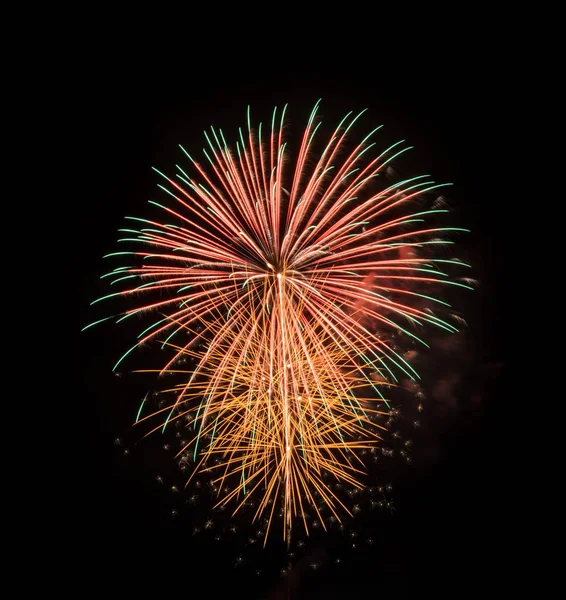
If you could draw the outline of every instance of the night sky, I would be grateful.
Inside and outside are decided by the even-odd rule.
[[[229,592],[251,599],[284,597],[284,555],[277,543],[261,553],[233,540],[214,541],[203,533],[192,536],[193,523],[207,519],[201,505],[195,511],[169,490],[176,480],[171,457],[157,442],[138,439],[130,427],[147,385],[133,375],[113,376],[110,368],[131,344],[132,331],[107,324],[80,334],[80,328],[104,315],[88,303],[111,290],[99,278],[108,268],[101,256],[116,250],[117,229],[124,226],[124,215],[146,216],[148,198],[160,199],[152,166],[168,172],[182,159],[179,143],[198,154],[204,143],[203,130],[211,125],[221,127],[233,140],[250,104],[257,120],[268,120],[274,106],[289,103],[292,129],[302,128],[315,102],[322,97],[321,116],[330,128],[348,111],[369,108],[364,121],[367,129],[383,122],[385,139],[405,139],[416,147],[404,167],[455,184],[446,195],[454,211],[450,223],[473,230],[461,241],[462,252],[473,264],[473,277],[479,281],[478,290],[458,296],[458,308],[469,324],[455,353],[444,347],[427,372],[438,401],[429,398],[414,440],[412,466],[386,465],[381,483],[391,480],[394,511],[363,512],[354,520],[359,542],[354,550],[350,541],[321,537],[307,544],[293,597],[324,598],[378,597],[379,592],[399,594],[407,590],[460,592],[472,585],[484,586],[492,581],[503,582],[501,560],[507,551],[507,507],[510,500],[503,445],[507,399],[502,381],[505,368],[500,320],[504,262],[496,153],[486,151],[498,129],[499,103],[481,56],[459,49],[454,56],[416,54],[406,65],[379,65],[375,71],[337,63],[322,70],[309,64],[277,62],[279,66],[240,73],[237,68],[190,67],[138,63],[126,54],[89,60],[74,97],[83,110],[76,125],[83,143],[79,154],[85,178],[75,200],[83,207],[72,267],[75,274],[74,358],[81,382],[74,397],[74,426],[83,448],[72,469],[74,534],[71,549],[84,586],[104,590],[117,589],[128,595],[151,588],[175,598],[205,589]],[[238,556],[245,560],[241,566],[234,565]]]

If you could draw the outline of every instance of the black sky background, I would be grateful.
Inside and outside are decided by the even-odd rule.
[[[162,465],[137,447],[128,458],[114,440],[128,432],[136,405],[146,388],[132,377],[115,378],[110,369],[130,343],[113,325],[78,334],[83,326],[99,317],[88,304],[109,290],[99,279],[106,266],[101,256],[116,249],[117,232],[126,214],[145,216],[149,197],[158,198],[152,165],[165,171],[182,159],[177,143],[199,150],[204,144],[203,129],[216,124],[233,138],[250,104],[257,119],[268,119],[273,106],[290,103],[293,127],[303,126],[315,101],[321,98],[324,121],[330,127],[347,111],[367,108],[366,125],[384,123],[387,137],[407,139],[415,148],[412,168],[456,185],[447,195],[456,207],[457,224],[473,230],[465,242],[474,260],[474,277],[481,282],[477,291],[463,298],[459,307],[470,323],[471,360],[477,365],[469,381],[481,394],[481,408],[471,416],[466,410],[457,411],[448,425],[432,430],[438,457],[431,465],[403,478],[396,492],[396,512],[386,517],[362,517],[360,529],[373,532],[376,544],[356,553],[318,546],[317,553],[342,556],[346,565],[336,570],[330,558],[318,572],[307,573],[294,597],[371,597],[408,590],[461,592],[470,586],[505,585],[505,557],[508,552],[509,507],[513,495],[506,466],[505,429],[508,400],[503,382],[505,365],[501,330],[504,262],[503,222],[498,183],[502,176],[497,154],[489,150],[491,141],[504,133],[498,130],[503,108],[493,63],[463,43],[448,53],[413,52],[404,64],[334,63],[322,69],[311,62],[279,58],[276,66],[243,70],[210,60],[199,68],[135,61],[127,52],[89,58],[67,102],[75,107],[77,135],[82,141],[79,160],[85,177],[74,202],[81,221],[71,265],[76,283],[72,317],[76,339],[73,353],[80,384],[73,400],[77,415],[74,421],[83,450],[71,461],[72,498],[68,499],[74,530],[69,543],[73,567],[86,588],[123,590],[131,594],[153,588],[166,593],[195,595],[200,586],[252,598],[275,597],[281,583],[276,574],[254,578],[253,565],[237,570],[229,560],[240,552],[226,543],[222,549],[199,541],[170,518],[170,501],[154,480]],[[278,568],[279,554],[274,552],[273,564]]]

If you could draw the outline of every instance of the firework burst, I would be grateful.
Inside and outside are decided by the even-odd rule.
[[[282,134],[285,112],[275,110],[268,133],[252,129],[249,112],[247,132],[241,131],[234,150],[230,149],[221,130],[207,132],[206,166],[198,163],[183,149],[194,173],[191,177],[179,164],[174,179],[159,172],[171,203],[156,205],[167,214],[168,223],[131,217],[136,229],[125,229],[121,242],[141,247],[107,256],[128,256],[135,265],[119,267],[106,275],[115,284],[135,284],[107,297],[129,297],[137,305],[116,316],[118,321],[144,313],[158,315],[114,368],[141,345],[156,341],[173,353],[157,374],[177,374],[180,382],[166,390],[172,401],[157,413],[138,417],[139,422],[159,418],[159,429],[165,430],[171,422],[183,419],[192,437],[180,453],[191,453],[198,472],[214,470],[220,503],[233,502],[236,511],[251,493],[259,497],[256,516],[271,519],[279,499],[283,509],[284,537],[288,537],[294,520],[308,504],[316,510],[322,501],[337,519],[341,510],[350,512],[324,481],[328,477],[358,487],[364,469],[358,451],[376,444],[381,436],[375,417],[388,408],[387,389],[401,378],[418,379],[418,374],[403,356],[399,336],[411,344],[427,346],[418,332],[432,326],[453,333],[457,328],[436,315],[434,308],[447,305],[438,296],[443,287],[468,285],[447,277],[448,268],[468,266],[458,260],[437,258],[436,250],[451,243],[446,237],[463,229],[434,224],[445,208],[425,203],[432,191],[442,187],[424,175],[384,185],[390,163],[409,149],[401,141],[377,153],[372,139],[378,127],[352,148],[348,141],[353,127],[363,113],[346,116],[318,150],[320,122],[316,117],[318,102],[308,120],[295,161],[291,160]]]

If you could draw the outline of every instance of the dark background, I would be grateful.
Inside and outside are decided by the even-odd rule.
[[[302,127],[318,97],[323,99],[321,114],[329,128],[347,111],[368,108],[367,129],[384,122],[387,139],[404,138],[416,147],[410,168],[456,184],[448,194],[459,224],[472,230],[463,250],[473,261],[478,290],[464,297],[459,307],[470,324],[466,339],[470,364],[449,419],[422,421],[428,432],[414,451],[427,453],[426,444],[433,444],[435,459],[397,476],[394,513],[360,516],[356,529],[373,534],[374,546],[354,551],[337,541],[318,542],[307,551],[322,558],[320,570],[305,569],[296,597],[370,597],[412,589],[427,593],[446,591],[458,594],[475,586],[506,585],[512,490],[508,473],[505,423],[509,400],[503,382],[502,296],[505,292],[503,222],[499,182],[506,177],[495,148],[504,136],[501,121],[504,108],[494,60],[467,39],[433,51],[417,48],[397,64],[379,60],[335,60],[323,67],[314,60],[298,60],[291,57],[259,58],[253,69],[209,57],[190,64],[139,60],[126,51],[85,57],[76,84],[65,99],[76,115],[80,187],[71,205],[80,219],[72,265],[75,284],[72,318],[76,339],[73,353],[79,380],[74,397],[74,426],[82,448],[71,460],[69,476],[73,490],[67,499],[72,525],[70,548],[72,570],[88,589],[136,592],[152,589],[164,592],[220,594],[226,592],[249,598],[274,598],[284,582],[277,573],[285,561],[280,548],[264,551],[259,558],[247,558],[245,567],[235,568],[234,557],[247,553],[232,542],[215,545],[191,534],[183,519],[172,521],[170,494],[156,483],[156,475],[168,470],[160,456],[130,445],[129,428],[145,386],[130,376],[115,377],[110,370],[130,342],[117,327],[104,326],[79,334],[81,327],[102,316],[88,304],[109,290],[98,278],[107,269],[101,256],[116,249],[117,229],[124,226],[123,215],[145,216],[150,197],[159,200],[152,165],[165,172],[182,159],[177,143],[198,152],[204,144],[203,129],[218,124],[231,140],[244,122],[248,103],[257,120],[268,121],[273,106],[290,103],[292,128]],[[339,570],[332,562],[337,555],[344,560]],[[254,561],[261,562],[262,575],[257,577]]]

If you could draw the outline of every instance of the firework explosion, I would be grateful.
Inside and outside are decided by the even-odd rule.
[[[156,204],[167,215],[168,223],[129,217],[138,229],[121,229],[129,235],[119,242],[138,244],[142,249],[114,253],[107,256],[128,256],[135,265],[118,267],[106,275],[114,284],[135,281],[133,286],[95,301],[122,296],[138,301],[136,306],[116,315],[118,322],[142,313],[158,315],[114,369],[136,348],[153,341],[173,352],[157,375],[174,375],[179,382],[162,391],[172,399],[159,411],[143,416],[143,402],[137,421],[160,420],[154,430],[165,430],[171,423],[181,421],[192,437],[178,455],[191,456],[196,472],[212,471],[219,504],[233,503],[236,512],[251,494],[258,499],[255,517],[265,520],[268,532],[278,504],[282,513],[284,538],[288,538],[295,519],[300,517],[308,532],[305,509],[311,506],[325,526],[318,506],[326,505],[335,519],[350,511],[328,484],[329,479],[360,488],[364,465],[359,452],[380,442],[379,416],[388,412],[387,390],[402,378],[419,379],[403,351],[416,344],[427,347],[419,332],[432,327],[455,333],[456,328],[435,314],[434,308],[448,305],[436,296],[447,286],[471,287],[448,277],[447,269],[468,266],[458,260],[436,258],[437,250],[451,243],[446,237],[463,229],[435,225],[439,215],[448,211],[438,202],[426,207],[431,192],[443,186],[422,175],[383,186],[391,162],[409,149],[401,141],[376,154],[371,131],[357,146],[347,151],[349,134],[361,115],[348,114],[318,150],[318,102],[309,119],[294,163],[282,136],[285,112],[274,111],[269,133],[252,129],[248,110],[247,134],[241,131],[234,151],[229,148],[222,131],[213,129],[207,135],[206,168],[187,155],[195,173],[191,178],[180,165],[174,179],[159,172],[171,205]]]

